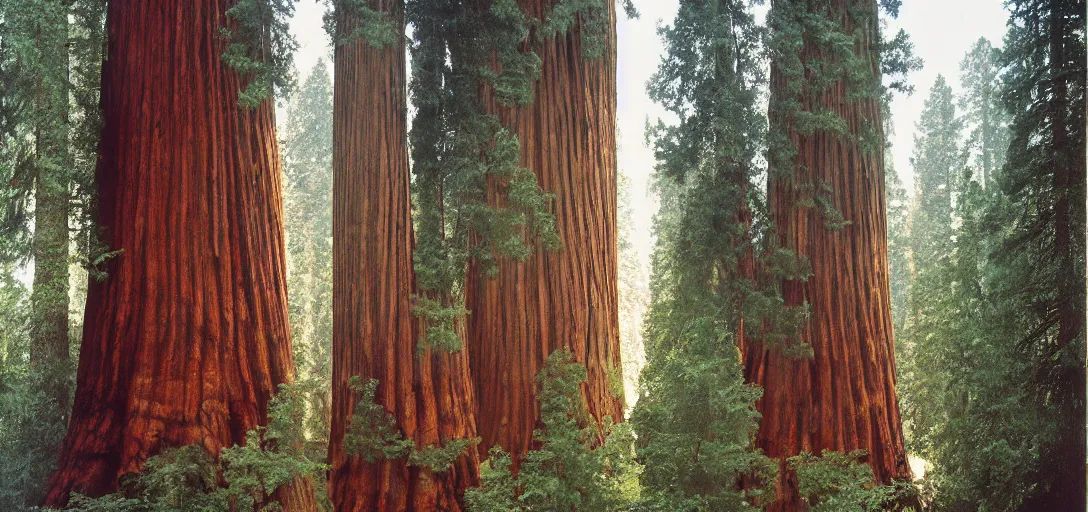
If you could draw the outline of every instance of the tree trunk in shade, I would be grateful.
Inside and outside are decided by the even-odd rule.
[[[90,282],[73,414],[46,504],[64,506],[71,491],[97,496],[116,490],[120,475],[141,470],[142,462],[166,448],[198,443],[212,453],[244,441],[245,432],[266,422],[267,403],[279,384],[293,381],[293,366],[287,317],[280,167],[272,101],[250,111],[240,108],[237,99],[244,80],[220,60],[225,43],[218,32],[227,22],[228,0],[167,0],[151,2],[118,0],[110,2],[107,21],[108,57],[103,68],[102,105],[104,120],[96,178],[104,243],[125,252],[107,262],[108,279]],[[316,510],[309,482],[301,481],[280,490],[277,497],[289,512]]]
[[[68,371],[69,359],[68,309],[69,301],[69,187],[71,168],[69,139],[67,10],[58,3],[45,9],[34,39],[42,62],[54,65],[37,78],[34,107],[38,120],[35,129],[37,160],[34,195],[35,200],[33,250],[34,262],[30,359],[31,368],[43,376],[42,390],[53,400],[56,408],[54,421],[61,422],[68,411],[69,399]]]
[[[348,386],[352,376],[380,381],[375,400],[393,414],[405,437],[414,441],[417,449],[445,444],[449,440],[475,438],[474,409],[467,352],[449,353],[428,350],[416,353],[420,324],[411,314],[414,283],[406,116],[407,112],[403,1],[377,0],[369,2],[370,9],[390,15],[401,28],[397,43],[379,49],[360,39],[336,46],[334,95],[333,280],[333,404],[329,452],[331,496],[337,511],[459,511],[463,489],[478,484],[479,456],[470,448],[447,471],[436,473],[426,468],[408,465],[406,458],[369,463],[361,456],[348,457],[342,443],[358,396]],[[337,3],[336,33],[349,35],[363,20],[343,3]]]
[[[542,189],[556,195],[553,208],[563,249],[550,253],[540,248],[524,263],[500,259],[498,277],[490,278],[470,267],[467,289],[468,341],[478,404],[478,421],[482,452],[497,444],[512,454],[516,464],[532,446],[532,432],[539,424],[536,377],[549,353],[567,347],[587,370],[589,379],[580,387],[590,413],[598,420],[607,415],[619,422],[623,417],[617,292],[617,169],[615,138],[616,95],[615,6],[608,0],[603,56],[591,60],[583,57],[580,25],[574,25],[567,34],[548,39],[535,48],[542,60],[541,79],[535,84],[533,104],[517,108],[492,107],[504,124],[521,138],[521,164],[534,172]],[[519,5],[528,16],[544,20],[557,0],[519,0]]]
[[[813,359],[790,357],[754,344],[745,352],[747,378],[765,389],[758,406],[762,418],[757,443],[769,457],[780,459],[784,471],[786,458],[805,451],[818,455],[824,450],[847,452],[863,448],[879,483],[911,478],[905,452],[897,395],[888,272],[883,151],[867,152],[846,138],[821,131],[808,135],[799,134],[787,121],[772,115],[771,128],[785,130],[797,149],[792,177],[771,176],[769,197],[770,207],[782,246],[809,258],[814,273],[806,282],[787,281],[782,284],[786,306],[811,305],[811,317],[801,337],[813,348]],[[801,110],[827,108],[843,118],[852,137],[861,134],[864,126],[882,127],[879,97],[847,101],[846,88],[840,81],[815,103],[803,103]],[[850,224],[839,230],[830,229],[821,210],[797,204],[821,189],[820,182],[830,185],[826,197]],[[803,510],[794,472],[783,471],[777,486],[778,500],[767,510],[780,511]],[[828,8],[840,14],[846,33],[852,31],[853,21],[846,15],[848,0],[834,0]],[[783,95],[786,78],[772,61],[771,86],[773,95]],[[876,35],[875,16],[866,38],[855,48],[863,57],[873,51],[868,45]],[[802,62],[826,57],[808,42],[800,51]],[[876,1],[867,7],[876,13]]]

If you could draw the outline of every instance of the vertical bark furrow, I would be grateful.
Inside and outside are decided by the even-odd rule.
[[[812,315],[801,337],[813,347],[813,359],[797,359],[755,345],[744,354],[747,378],[765,389],[758,407],[763,416],[757,442],[769,457],[784,460],[803,451],[819,454],[824,450],[846,452],[864,448],[879,483],[909,477],[895,388],[894,344],[891,322],[882,152],[869,153],[847,138],[823,132],[805,136],[796,132],[781,119],[772,119],[772,129],[786,130],[798,151],[790,178],[771,178],[769,201],[782,246],[809,258],[814,274],[804,282],[784,282],[783,289],[787,307],[809,303]],[[847,86],[842,81],[801,109],[828,108],[846,121],[848,134],[855,137],[868,126],[881,127],[878,98],[847,102]],[[850,224],[839,230],[829,229],[820,208],[806,208],[797,203],[820,191],[822,182],[830,186],[827,198]],[[801,510],[804,506],[797,495],[795,474],[784,471],[777,490],[779,499],[768,510]],[[773,94],[784,92],[785,78],[773,63],[771,77]],[[846,16],[848,0],[836,0],[829,8],[842,13],[841,21],[848,31],[853,21]],[[802,51],[802,60],[826,58],[810,42]],[[855,51],[868,55],[870,40],[861,40]]]
[[[62,506],[73,491],[95,496],[114,491],[122,474],[138,471],[146,459],[166,448],[198,443],[214,454],[226,446],[245,443],[244,433],[266,422],[267,402],[279,385],[294,379],[287,317],[278,152],[271,101],[254,110],[242,110],[235,101],[243,81],[219,59],[224,44],[217,31],[226,24],[227,0],[152,2],[111,1],[108,14],[108,56],[103,71],[102,103],[104,123],[96,181],[101,200],[97,223],[105,228],[104,242],[125,252],[107,263],[108,280],[90,282],[74,412],[47,503]],[[287,510],[312,510],[314,506],[310,484],[299,481],[278,495]]]
[[[490,104],[504,125],[521,137],[521,164],[534,172],[541,188],[557,196],[552,206],[563,248],[551,254],[541,248],[524,264],[501,259],[497,278],[487,278],[471,267],[468,279],[468,340],[478,403],[481,451],[498,444],[519,460],[531,447],[531,436],[539,421],[536,376],[550,352],[567,347],[587,369],[588,379],[581,389],[590,413],[598,420],[609,414],[616,422],[623,418],[623,398],[611,395],[609,381],[620,365],[617,290],[615,108],[615,14],[612,2],[608,2],[604,54],[595,60],[583,58],[580,28],[572,28],[568,34],[548,39],[534,48],[543,60],[541,78],[535,85],[533,104],[516,109]],[[544,20],[556,2],[549,0],[523,0],[518,3],[528,16]],[[492,188],[492,201],[501,205],[498,189]]]
[[[457,459],[451,469],[438,473],[426,468],[409,466],[406,457],[368,462],[362,457],[345,454],[343,443],[358,396],[348,386],[353,376],[380,381],[375,401],[392,413],[405,437],[414,441],[417,449],[444,445],[450,440],[475,438],[474,409],[466,353],[441,353],[428,350],[417,353],[418,320],[412,316],[412,295],[415,285],[412,265],[413,229],[411,220],[407,136],[407,99],[404,43],[402,38],[389,47],[375,48],[362,38],[335,46],[333,189],[333,282],[332,417],[329,452],[331,497],[338,511],[458,511],[463,490],[478,483],[479,459],[472,449]],[[336,3],[337,34],[350,34],[362,21],[348,2]],[[386,14],[399,25],[403,39],[403,2],[392,0],[371,0],[369,8]]]

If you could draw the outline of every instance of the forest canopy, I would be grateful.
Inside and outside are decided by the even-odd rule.
[[[926,64],[915,45],[935,30],[901,30],[896,18],[913,0],[677,0],[664,9],[648,0],[0,0],[0,510],[104,512],[259,511],[640,511],[1086,511],[1086,391],[1085,0],[1006,0],[1004,39],[978,38],[929,84],[915,79]],[[892,147],[898,97],[921,97],[910,147]],[[661,47],[642,59],[649,81],[630,81],[631,39],[651,39]],[[635,130],[622,122],[629,96],[658,112]],[[669,13],[654,33],[635,21],[641,11]],[[324,31],[316,44],[299,36],[308,17]],[[643,167],[620,168],[634,154],[647,155]]]

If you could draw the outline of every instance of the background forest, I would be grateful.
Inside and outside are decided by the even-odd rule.
[[[916,34],[893,30],[900,0],[683,0],[655,33],[618,35],[661,39],[662,54],[646,84],[617,81],[617,19],[634,19],[655,0],[0,0],[0,510],[163,511],[217,510],[692,511],[798,510],[1085,511],[1085,216],[1085,1],[1007,0],[1004,40],[978,39],[960,59],[958,74],[917,84]],[[621,166],[625,144],[653,153],[651,238],[637,232],[648,207]],[[904,170],[891,157],[896,97],[924,97]],[[639,126],[617,125],[617,93],[641,88],[661,114]],[[297,70],[297,19],[321,15],[324,31],[315,64]]]

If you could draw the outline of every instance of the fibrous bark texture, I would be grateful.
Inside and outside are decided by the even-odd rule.
[[[43,375],[43,391],[54,400],[57,421],[62,421],[69,407],[68,365],[69,361],[68,319],[69,289],[69,183],[70,179],[68,90],[67,11],[60,5],[51,5],[42,12],[35,36],[35,44],[39,47],[42,63],[50,65],[38,76],[34,98],[34,108],[38,124],[35,128],[37,161],[34,196],[35,200],[33,249],[34,265],[30,362],[32,368]]]
[[[762,415],[757,444],[770,457],[783,460],[804,450],[818,455],[824,450],[844,452],[865,449],[878,482],[887,483],[893,479],[909,479],[897,396],[888,273],[883,151],[867,152],[846,136],[819,131],[803,136],[784,119],[771,116],[772,129],[785,130],[797,150],[791,177],[771,176],[769,202],[782,246],[810,259],[813,275],[806,281],[787,281],[782,284],[786,306],[811,305],[811,317],[801,337],[812,346],[814,358],[791,357],[769,348],[751,346],[744,354],[747,378],[765,389],[757,408]],[[829,109],[846,121],[849,136],[860,136],[865,126],[882,127],[879,97],[849,101],[842,80],[821,96],[807,100],[802,110]],[[796,474],[784,470],[777,486],[778,499],[768,510],[789,511],[806,509],[797,494]],[[850,223],[841,229],[831,229],[821,208],[803,206],[812,200],[814,191],[826,190],[825,197]],[[847,15],[848,0],[834,0],[828,8],[839,14],[848,34],[854,22]],[[776,64],[772,62],[771,81],[773,94],[784,94],[785,78]],[[828,58],[808,43],[801,51],[801,61]],[[868,56],[872,39],[860,41],[855,51]],[[876,34],[875,19],[868,33]]]
[[[244,441],[245,432],[266,422],[267,402],[279,385],[294,379],[287,315],[280,167],[272,102],[247,111],[236,104],[243,79],[222,62],[219,29],[227,24],[228,0],[166,0],[153,2],[117,0],[108,4],[108,57],[103,68],[102,103],[104,122],[96,180],[100,202],[98,220],[109,248],[125,251],[107,262],[108,279],[90,282],[73,414],[56,473],[51,480],[47,504],[61,507],[73,491],[96,496],[116,490],[119,476],[139,470],[146,459],[166,448],[198,443],[212,453]],[[310,484],[300,481],[277,493],[286,511],[315,510]]]
[[[603,55],[590,59],[584,57],[581,25],[573,26],[568,33],[547,38],[533,48],[542,60],[541,78],[535,85],[532,105],[514,108],[494,107],[504,125],[521,137],[521,164],[534,172],[542,189],[556,195],[553,208],[563,249],[550,253],[539,247],[524,264],[501,258],[497,277],[487,277],[470,267],[467,291],[468,341],[478,404],[478,422],[483,451],[497,444],[513,455],[516,464],[532,446],[532,432],[539,424],[536,377],[549,353],[566,347],[587,370],[589,379],[580,387],[590,413],[598,420],[608,415],[618,422],[623,418],[617,295],[617,174],[615,144],[616,86],[614,4],[607,0]],[[522,0],[518,3],[527,16],[545,20],[556,0]]]
[[[337,511],[458,511],[464,489],[478,484],[479,456],[469,448],[448,470],[438,473],[426,468],[409,465],[406,457],[368,462],[361,456],[349,456],[342,445],[358,395],[348,386],[352,376],[379,380],[375,401],[393,414],[402,433],[420,449],[442,445],[451,440],[475,438],[474,406],[466,352],[449,353],[428,349],[417,352],[419,322],[412,316],[413,270],[412,263],[413,231],[410,213],[409,173],[406,122],[406,84],[402,2],[391,0],[370,1],[369,8],[389,15],[400,27],[400,39],[391,46],[377,49],[361,38],[335,47],[333,191],[333,404],[329,452],[332,469],[330,475],[331,496]],[[351,34],[363,21],[347,1],[337,5],[337,34]]]

